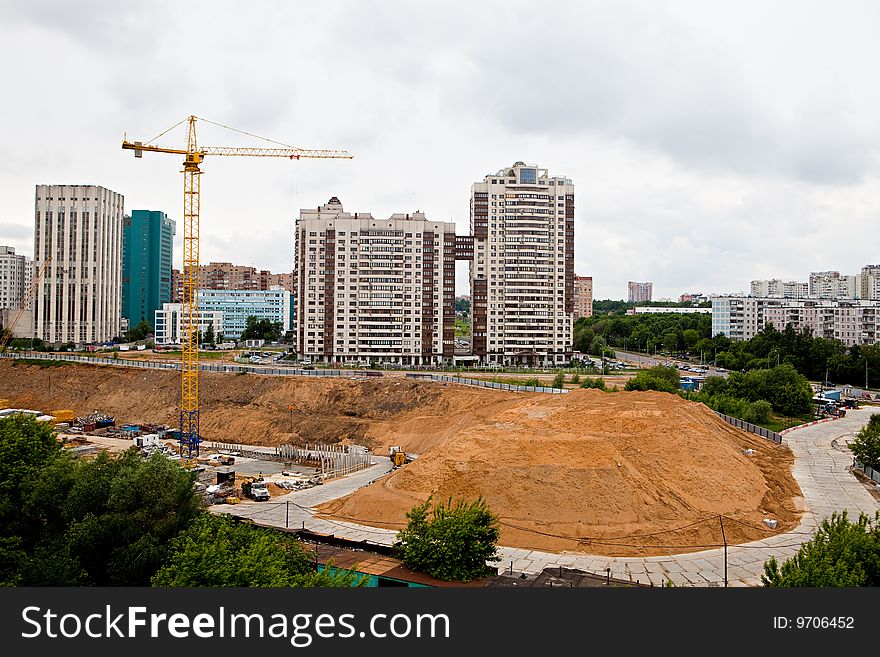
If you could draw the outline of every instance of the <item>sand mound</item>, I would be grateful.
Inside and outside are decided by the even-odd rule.
[[[760,538],[795,527],[799,516],[792,498],[801,494],[790,473],[793,458],[790,450],[730,427],[702,405],[661,393],[610,393],[582,389],[565,396],[522,396],[519,404],[499,411],[482,423],[474,424],[377,483],[320,507],[325,515],[378,526],[400,529],[408,509],[432,495],[437,499],[482,496],[502,520],[501,544],[554,551],[572,550],[611,555],[676,553],[721,545],[719,515],[727,516],[724,529],[730,544]],[[779,520],[776,532],[770,532],[761,522],[766,516]],[[747,447],[756,451],[752,456],[742,454]]]

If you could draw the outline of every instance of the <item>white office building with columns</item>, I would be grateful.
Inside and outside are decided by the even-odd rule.
[[[124,197],[103,187],[91,185],[36,185],[35,201],[34,267],[37,271],[50,255],[51,263],[38,285],[33,304],[34,333],[36,337],[54,345],[71,342],[79,345],[109,341],[120,333]]]

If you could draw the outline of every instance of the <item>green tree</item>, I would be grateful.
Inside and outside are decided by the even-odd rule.
[[[129,342],[139,341],[145,339],[152,331],[152,327],[147,321],[142,319],[135,327],[131,328],[127,331],[126,337]]]
[[[855,438],[849,445],[851,451],[858,460],[863,464],[875,469],[880,470],[880,414],[872,414],[868,423],[857,433]]]
[[[279,340],[282,334],[282,326],[281,322],[273,322],[266,318],[258,318],[255,316],[249,316],[246,321],[246,326],[241,336],[241,340],[260,339],[271,342]]]
[[[860,514],[858,520],[850,522],[845,511],[825,519],[811,540],[803,544],[795,555],[780,566],[774,557],[764,564],[763,585],[770,587],[835,587],[880,586],[880,512],[872,519],[864,513]]]
[[[599,377],[584,377],[580,385],[581,388],[590,389],[595,389],[606,390],[606,385],[604,379]]]
[[[574,384],[578,384],[580,381],[580,375],[576,372],[571,378],[571,383]]]
[[[209,324],[209,325],[204,335],[204,341],[211,346],[215,346],[215,335],[214,328],[213,324]]]
[[[351,571],[328,568],[316,573],[313,560],[297,538],[285,533],[238,522],[229,517],[203,513],[188,529],[182,532],[172,541],[164,564],[152,578],[152,586],[163,587],[337,587],[364,586],[367,580]]]
[[[408,567],[439,579],[451,581],[468,581],[495,573],[486,563],[499,561],[496,546],[500,531],[497,516],[492,513],[482,498],[469,502],[461,500],[454,504],[451,497],[446,503],[432,504],[431,497],[422,504],[416,506],[407,514],[408,526],[398,533],[394,548]]]
[[[564,373],[560,372],[553,378],[552,387],[555,388],[560,389],[564,388],[565,380]]]
[[[118,457],[103,453],[92,460],[75,460],[62,453],[47,463],[40,472],[24,484],[26,493],[19,523],[21,543],[29,558],[19,574],[23,584],[40,586],[53,585],[145,586],[166,557],[168,543],[199,514],[202,502],[193,487],[194,475],[166,457],[157,454],[145,460],[133,448]]]

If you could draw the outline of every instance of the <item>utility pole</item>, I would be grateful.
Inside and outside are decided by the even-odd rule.
[[[724,530],[723,523],[723,516],[719,515],[719,518],[723,542],[724,544],[724,586],[728,588],[728,547]]]
[[[868,360],[866,355],[865,360],[865,388],[867,392],[867,390],[869,386],[868,379]]]

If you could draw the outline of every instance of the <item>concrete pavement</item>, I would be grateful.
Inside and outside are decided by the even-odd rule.
[[[853,460],[844,443],[869,420],[871,409],[848,410],[844,418],[799,429],[786,434],[784,441],[793,451],[795,459],[793,474],[802,491],[804,511],[800,525],[794,530],[758,541],[728,548],[728,581],[731,586],[759,586],[764,564],[772,555],[782,561],[794,555],[802,543],[809,540],[822,520],[833,512],[846,509],[852,519],[862,511],[873,515],[880,505],[857,479],[846,470]],[[501,546],[499,568],[510,568],[516,572],[537,573],[550,566],[571,567],[602,574],[609,568],[612,576],[663,585],[667,581],[686,586],[724,586],[724,549],[718,548],[683,554],[652,557],[610,557],[572,553],[559,554]],[[314,518],[313,506],[346,495],[391,471],[391,463],[382,458],[377,465],[346,478],[329,482],[320,487],[289,493],[270,502],[211,507],[213,511],[230,513],[275,526],[304,527],[312,531],[340,536],[353,540],[388,545],[393,542],[396,532],[347,522]]]

